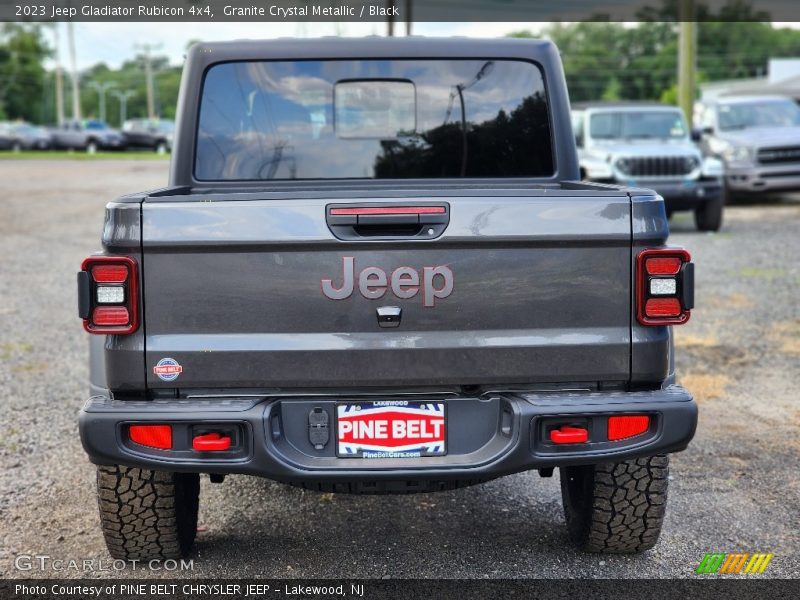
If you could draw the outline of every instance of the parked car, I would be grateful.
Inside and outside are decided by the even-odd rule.
[[[725,165],[725,180],[727,188],[731,193],[748,194],[777,191],[800,190],[800,108],[791,98],[779,96],[725,96],[714,100],[698,103],[695,109],[695,135],[706,155],[719,158]]]
[[[174,127],[174,122],[170,120],[159,119],[155,120],[143,119],[133,119],[126,121],[123,125],[122,130],[126,143],[129,148],[142,148],[151,149],[161,154],[171,150]]]
[[[69,120],[64,122],[61,126],[56,126],[50,130],[53,147],[61,149],[78,149],[93,153],[100,149],[105,150],[120,150],[126,147],[123,135],[117,130],[111,128],[103,121],[93,119],[84,121]]]
[[[725,201],[723,181],[723,165],[715,158],[705,158],[692,140],[682,112],[678,107],[653,103],[575,103],[572,115],[573,130],[575,134],[582,177],[592,181],[646,187],[655,190],[664,198],[667,214],[683,210],[693,210],[697,229],[717,231],[721,226]]]
[[[9,150],[14,149],[16,139],[11,128],[11,123],[0,123],[0,150]]]
[[[51,144],[51,136],[48,130],[44,127],[36,126],[26,122],[14,122],[10,124],[9,129],[14,140],[13,149],[18,150],[45,150],[50,148]]]
[[[403,493],[448,490],[531,469],[548,478],[558,466],[567,527],[573,542],[588,552],[641,552],[655,545],[665,516],[669,453],[685,449],[694,435],[698,411],[690,393],[675,382],[671,326],[686,323],[693,305],[693,264],[686,249],[665,245],[669,232],[662,198],[651,190],[581,182],[559,52],[549,40],[367,39],[202,43],[189,50],[183,75],[179,122],[168,188],[124,196],[106,205],[103,252],[86,258],[78,275],[79,314],[89,334],[91,385],[78,426],[84,448],[97,466],[100,519],[109,551],[117,559],[173,559],[190,551],[196,532],[201,472],[220,484],[228,473],[256,475],[322,492]],[[450,110],[459,91],[465,117]]]

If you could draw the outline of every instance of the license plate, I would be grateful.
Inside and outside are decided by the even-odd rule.
[[[400,401],[379,401],[337,404],[337,455],[341,457],[360,458],[406,458],[440,456],[446,454],[446,426],[445,403]]]

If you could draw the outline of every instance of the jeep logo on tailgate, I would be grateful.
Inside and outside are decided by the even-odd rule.
[[[374,266],[365,267],[358,275],[358,290],[366,299],[378,299],[384,296],[388,289],[399,299],[411,299],[422,290],[423,306],[433,307],[436,299],[446,298],[452,293],[454,286],[454,278],[452,270],[446,265],[424,267],[421,275],[416,269],[406,266],[396,268],[389,276],[382,268]],[[345,256],[342,260],[342,276],[341,285],[335,286],[332,279],[321,279],[322,294],[333,300],[341,300],[349,298],[355,289],[356,281],[354,258]]]

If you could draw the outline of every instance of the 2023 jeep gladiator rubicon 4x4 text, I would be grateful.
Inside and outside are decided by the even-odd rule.
[[[556,48],[550,42],[513,40],[330,39],[326,40],[204,44],[191,49],[184,70],[169,188],[119,198],[107,205],[102,253],[86,258],[78,277],[80,315],[91,336],[91,396],[80,414],[81,441],[98,470],[100,514],[108,548],[118,558],[176,557],[189,551],[196,531],[199,473],[256,475],[321,491],[372,493],[444,491],[532,468],[547,476],[559,467],[569,536],[583,549],[629,553],[649,549],[657,540],[665,509],[668,453],[685,449],[696,429],[696,406],[690,394],[675,383],[670,326],[686,322],[693,302],[693,266],[685,250],[664,246],[669,232],[662,199],[650,191],[580,182],[564,77]]]

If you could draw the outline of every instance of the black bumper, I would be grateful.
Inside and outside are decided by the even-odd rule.
[[[475,482],[530,469],[619,461],[636,457],[684,450],[695,433],[698,409],[690,394],[677,384],[660,390],[632,392],[568,392],[500,393],[474,398],[447,398],[448,424],[448,455],[434,457],[369,459],[336,457],[333,412],[334,403],[355,398],[226,398],[193,400],[118,401],[96,396],[88,400],[80,415],[80,438],[92,462],[99,464],[114,464],[168,471],[251,474],[294,484],[352,482],[425,481],[431,482],[464,481]],[[173,425],[173,450],[156,450],[133,443],[126,437],[129,423]],[[649,414],[651,427],[643,434],[620,441],[607,440],[607,417],[622,414]],[[307,414],[316,408],[331,412],[331,440],[319,451],[309,441]],[[191,449],[192,436],[206,430],[223,430],[235,440],[230,450],[223,452],[198,452]],[[579,424],[590,431],[587,443],[557,445],[549,442],[548,431],[565,424]]]
[[[702,205],[706,202],[719,198],[723,191],[722,183],[717,180],[701,180],[693,182],[646,185],[642,182],[641,186],[653,189],[664,198],[666,208],[671,211],[690,210]]]

